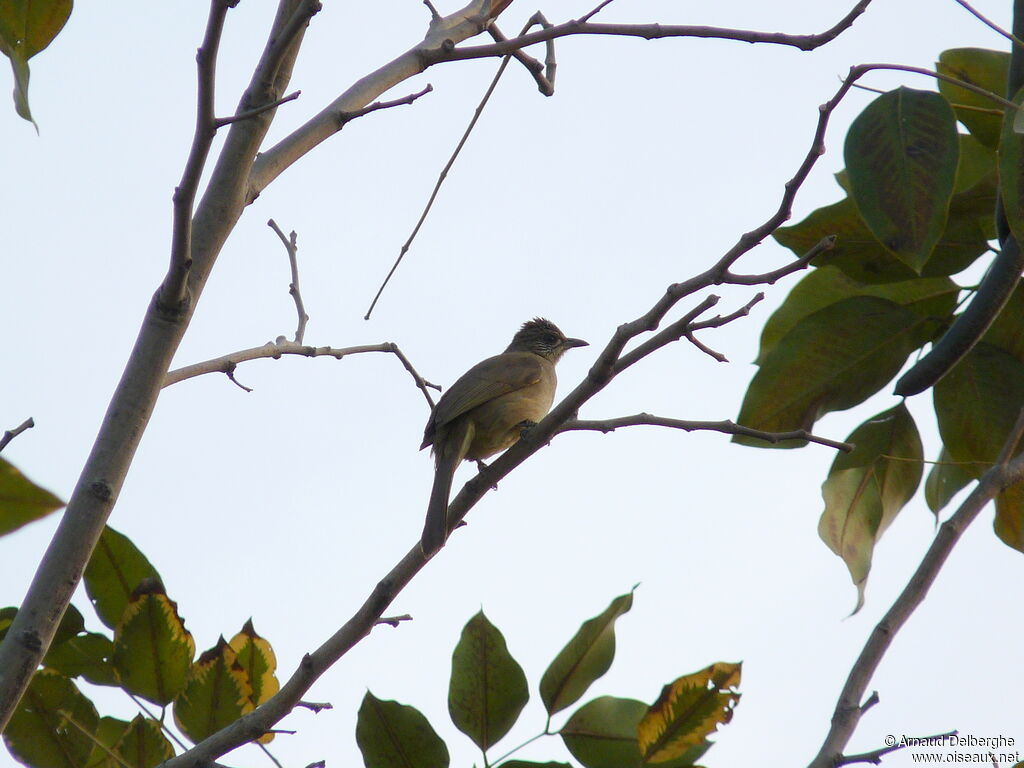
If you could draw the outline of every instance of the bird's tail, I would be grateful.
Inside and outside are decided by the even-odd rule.
[[[444,439],[435,442],[435,449],[439,449],[436,459],[435,474],[423,530],[421,537],[421,549],[429,557],[436,553],[445,543],[448,533],[447,509],[455,470],[464,457],[472,438],[472,426],[468,423],[462,430],[464,435],[450,434]]]

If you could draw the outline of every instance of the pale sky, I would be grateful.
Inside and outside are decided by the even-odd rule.
[[[929,67],[946,47],[1007,47],[953,0],[876,0],[849,31],[817,52],[715,40],[572,38],[559,41],[556,95],[545,99],[522,69],[511,65],[412,249],[368,323],[362,317],[497,66],[495,59],[445,64],[395,88],[385,99],[435,87],[415,104],[356,120],[285,173],[248,209],[224,249],[174,365],[185,365],[294,333],[287,258],[266,219],[297,231],[308,344],[338,346],[395,341],[427,379],[447,386],[477,360],[502,351],[521,322],[542,315],[593,346],[571,351],[559,366],[560,393],[577,384],[617,326],[646,312],[669,284],[704,270],[743,233],[767,219],[809,146],[818,110],[852,64],[879,61]],[[616,663],[580,702],[605,694],[653,701],[664,683],[716,661],[743,661],[743,698],[703,762],[708,766],[805,765],[820,748],[840,688],[868,633],[905,584],[934,535],[934,520],[919,492],[877,547],[863,611],[847,619],[857,596],[844,565],[817,537],[821,485],[834,454],[821,446],[779,452],[734,446],[723,435],[642,428],[562,435],[501,483],[389,610],[415,620],[377,629],[317,683],[306,698],[333,703],[331,711],[292,713],[271,748],[284,766],[359,766],[354,717],[365,691],[418,707],[450,746],[453,766],[481,765],[480,754],[447,718],[450,655],[465,622],[482,607],[527,673],[532,699],[495,757],[544,727],[537,685],[546,666],[579,625],[639,581],[633,609],[619,621]],[[432,476],[432,460],[416,450],[429,412],[397,359],[377,353],[343,360],[290,358],[246,363],[236,373],[249,395],[218,374],[186,381],[163,392],[110,523],[133,539],[156,565],[200,651],[235,633],[249,617],[276,649],[282,680],[346,619],[419,536]],[[61,36],[32,62],[31,104],[41,135],[1,104],[4,362],[0,382],[0,430],[33,416],[38,424],[4,450],[5,458],[65,499],[69,496],[152,294],[167,267],[172,193],[188,151],[194,120],[194,57],[207,18],[205,3],[133,3],[79,3]],[[882,701],[864,717],[848,752],[881,748],[887,735],[925,736],[945,732],[1024,739],[1018,693],[1024,686],[1019,654],[1024,608],[1018,596],[1024,560],[994,537],[988,509],[965,535],[922,607],[900,634],[872,682]],[[638,364],[585,406],[581,418],[610,418],[644,411],[689,420],[734,418],[751,375],[761,326],[798,278],[774,285],[751,317],[700,337],[732,361],[723,365],[682,342]],[[284,136],[361,77],[420,41],[429,17],[418,0],[326,4],[310,27],[290,86],[303,96],[279,110],[269,141]],[[595,20],[703,24],[800,33],[823,31],[847,13],[854,0],[697,3],[617,0]],[[230,114],[263,46],[274,3],[245,0],[228,16],[219,64],[218,115]],[[796,202],[793,221],[843,196],[831,175],[841,167],[846,126],[875,95],[860,90],[837,109],[823,157]],[[56,515],[0,540],[0,605],[18,604],[58,521]],[[836,439],[897,400],[887,392],[858,408],[823,418],[814,431]],[[739,265],[746,273],[778,268],[790,253],[769,241]],[[930,398],[911,399],[930,459],[939,452]],[[134,705],[118,691],[87,689],[103,713],[131,719]],[[540,739],[515,757],[541,761],[570,759],[559,738]],[[926,78],[875,72],[862,82],[875,88],[934,87]],[[536,8],[515,2],[500,20],[510,36]],[[745,304],[757,289],[718,289],[723,312]],[[253,746],[223,758],[229,765],[271,765]],[[978,10],[1007,27],[1010,3],[978,0]],[[553,23],[583,15],[588,3],[543,8]],[[100,627],[81,590],[75,601],[92,629]],[[912,765],[907,753],[886,757],[885,766]],[[456,476],[456,489],[474,474],[468,464]],[[700,300],[680,303],[675,318]]]

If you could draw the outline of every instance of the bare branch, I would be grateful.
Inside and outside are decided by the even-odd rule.
[[[589,12],[579,19],[579,23],[585,23],[598,13],[605,7],[610,4],[614,0],[604,0],[601,3]]]
[[[428,83],[424,88],[417,92],[404,97],[388,101],[377,101],[363,108],[349,112],[341,111],[338,112],[338,119],[339,129],[349,122],[355,119],[379,110],[405,105],[410,105],[418,99],[433,90],[432,85]]]
[[[851,26],[855,20],[870,5],[870,0],[861,0],[833,27],[821,33],[809,35],[790,35],[696,26],[620,25],[584,24],[574,21],[555,26],[547,25],[543,30],[491,45],[462,48],[454,47],[486,29],[492,18],[479,10],[479,0],[474,0],[463,8],[445,17],[434,18],[425,40],[354,84],[307,122],[261,154],[253,167],[246,197],[250,203],[273,179],[338,130],[336,114],[360,109],[386,90],[440,62],[469,58],[504,56],[529,45],[550,41],[571,34],[627,34],[632,36],[722,38],[746,42],[770,43],[795,46],[804,50],[811,50],[829,42]],[[554,82],[554,57],[549,57],[553,69],[546,75],[549,81]]]
[[[516,50],[510,55],[520,62],[533,77],[541,93],[546,96],[552,96],[554,92],[554,85],[552,79],[548,75],[552,73],[555,67],[553,41],[548,41],[548,58],[547,67],[521,50]],[[496,42],[503,42],[509,39],[500,30],[494,22],[488,26],[488,32]],[[538,11],[530,20],[531,24],[538,18],[544,18]]]
[[[291,274],[291,282],[289,286],[289,292],[293,299],[295,304],[298,318],[296,330],[293,341],[298,344],[302,344],[306,327],[309,317],[305,310],[300,291],[297,262],[297,233],[293,230],[287,238],[274,220],[270,219],[268,224],[280,238],[286,249],[289,259]]]
[[[368,321],[383,292],[389,283],[421,228],[433,205],[449,171],[452,167],[461,152],[495,89],[511,58],[510,54],[503,59],[482,98],[478,104],[468,125],[447,162],[441,171],[425,206],[411,233],[400,249],[398,256],[388,272],[374,297],[363,319]]]
[[[319,357],[330,357],[338,360],[351,355],[375,352],[389,353],[395,355],[409,373],[431,407],[433,402],[427,388],[440,390],[439,385],[431,383],[422,378],[399,347],[392,342],[340,348],[326,346],[316,347],[300,344],[281,337],[273,342],[268,342],[262,346],[239,351],[169,371],[164,378],[163,388],[194,377],[214,373],[226,374],[233,379],[232,374],[239,363],[259,359],[278,359],[286,354],[312,358]]]
[[[623,427],[640,426],[656,426],[683,430],[688,432],[699,431],[713,431],[725,434],[740,435],[764,440],[773,444],[789,440],[800,440],[818,444],[845,452],[853,451],[853,444],[814,435],[806,430],[797,430],[785,432],[766,432],[737,424],[730,420],[715,421],[683,420],[641,413],[633,415],[601,420],[570,420],[557,429],[556,434],[572,431],[599,431],[606,434]]]
[[[830,42],[851,26],[858,16],[864,12],[872,0],[860,0],[848,14],[830,29],[818,34],[800,35],[704,26],[649,24],[607,24],[578,20],[573,20],[499,43],[450,49],[440,48],[423,53],[428,65],[451,61],[507,55],[513,50],[562,37],[578,35],[603,35],[639,37],[649,40],[676,37],[690,37],[723,39],[741,42],[783,45],[810,51]],[[593,12],[582,18],[588,19]]]
[[[244,111],[228,117],[218,118],[214,119],[214,126],[218,129],[236,122],[253,118],[274,109],[283,104],[297,99],[301,95],[301,91],[297,90],[274,101],[256,108]]]
[[[954,730],[944,733],[926,737],[920,737],[909,740],[905,743],[901,743],[868,752],[841,757],[834,765],[838,766],[849,765],[859,763],[868,763],[879,765],[883,756],[902,749],[914,742],[919,742],[923,744],[940,742],[958,734],[958,731]]]
[[[196,121],[191,148],[179,183],[173,195],[173,221],[170,266],[159,293],[160,303],[167,311],[178,313],[188,300],[188,283],[192,262],[192,217],[194,203],[201,177],[217,129],[214,113],[216,59],[227,11],[235,4],[229,0],[211,0],[209,15],[204,39],[197,53],[197,100]]]
[[[333,704],[326,702],[317,702],[299,701],[296,705],[310,710],[315,714],[319,713],[320,711],[333,709]]]
[[[818,754],[810,764],[810,768],[832,768],[843,760],[843,750],[853,734],[866,707],[860,702],[873,675],[895,637],[925,597],[962,534],[994,497],[1006,488],[1024,480],[1024,454],[1011,458],[1024,433],[1024,409],[1000,452],[1000,461],[982,476],[974,490],[951,517],[942,525],[918,567],[897,599],[875,627],[851,669],[834,711],[830,729]]]
[[[375,624],[380,625],[385,624],[394,627],[398,627],[403,622],[412,620],[412,616],[408,614],[402,614],[404,615],[389,617],[382,617],[375,622]]]
[[[741,275],[726,271],[723,277],[722,283],[742,285],[756,285],[773,284],[780,279],[807,267],[812,260],[824,252],[833,249],[837,240],[836,236],[832,235],[824,238],[797,260],[778,269],[766,273],[755,275]]]
[[[2,451],[13,439],[27,430],[35,426],[34,419],[30,417],[13,429],[5,430],[0,439],[0,451]]]
[[[1024,42],[1010,32],[997,25],[979,12],[965,0],[954,0],[984,24],[994,31],[995,31],[1011,41],[1018,46],[1024,46]]]

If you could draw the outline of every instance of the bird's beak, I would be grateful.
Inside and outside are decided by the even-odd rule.
[[[580,347],[589,345],[589,343],[581,339],[575,338],[566,338],[563,343],[563,347],[569,348]]]

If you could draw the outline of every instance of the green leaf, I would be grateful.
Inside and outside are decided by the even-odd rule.
[[[1024,285],[1018,285],[999,314],[981,340],[986,343],[1007,352],[1019,360],[1024,362]]]
[[[31,482],[16,468],[4,459],[0,458],[0,535],[5,535],[33,521],[48,515],[66,505],[57,496]]]
[[[849,408],[860,403],[876,392],[894,377],[910,353],[928,338],[934,322],[895,302],[871,296],[856,296],[839,301],[803,318],[774,346],[749,385],[738,419],[739,424],[773,433],[809,428],[825,413]],[[792,448],[801,446],[803,441],[791,440],[773,444],[736,435],[733,440],[747,446]]]
[[[863,283],[887,283],[913,279],[918,275],[888,251],[880,244],[862,220],[854,202],[848,198],[837,203],[817,209],[800,222],[791,226],[778,228],[772,235],[778,242],[798,256],[805,254],[824,237],[836,235],[837,241],[834,247],[814,259],[812,263],[816,266],[834,265],[852,278]]]
[[[479,748],[485,751],[505,736],[515,722],[529,698],[526,677],[521,667],[509,653],[503,635],[480,610],[464,627],[460,640],[453,653],[448,705],[452,720],[458,729],[470,737]]]
[[[760,350],[756,363],[761,365],[776,344],[802,319],[827,306],[849,297],[863,295],[887,299],[910,309],[922,317],[945,318],[953,311],[960,288],[947,277],[923,278],[892,283],[868,284],[853,279],[834,266],[825,266],[813,270],[794,286],[783,303],[766,322],[761,337]]]
[[[85,633],[71,638],[59,644],[52,644],[43,661],[43,665],[69,677],[81,676],[93,684],[108,686],[119,685],[111,661],[114,649],[113,642],[107,637],[98,633]]]
[[[605,696],[593,700],[574,712],[559,732],[569,752],[587,768],[639,768],[643,764],[638,740],[637,727],[647,712],[649,706],[637,700]]]
[[[115,750],[117,743],[125,733],[131,723],[116,718],[104,716],[100,719],[94,735],[93,748],[88,759],[85,764],[86,768],[124,768],[117,760]]]
[[[1006,95],[1010,55],[1006,52],[974,48],[959,48],[943,51],[936,66],[938,72],[978,86],[1000,96]],[[978,141],[990,148],[998,147],[1002,117],[1002,106],[993,100],[948,82],[939,80],[938,85],[940,93],[952,104],[957,117]]]
[[[615,653],[614,625],[616,620],[632,607],[633,593],[633,589],[629,593],[616,597],[601,614],[584,622],[571,640],[559,653],[546,670],[540,682],[540,695],[548,714],[553,715],[577,701],[595,680],[605,674],[610,667]]]
[[[595,699],[575,711],[559,732],[570,753],[586,768],[641,768],[651,764],[643,762],[638,739],[638,726],[650,708],[641,701],[606,696]],[[706,741],[690,750],[680,757],[657,763],[658,768],[682,768],[693,765],[712,745]]]
[[[197,743],[230,724],[254,708],[251,698],[253,694],[244,669],[238,664],[237,655],[232,647],[221,637],[214,647],[204,652],[190,668],[183,690],[174,703],[174,720],[180,730],[191,740]]]
[[[165,736],[158,721],[145,717],[140,714],[133,719],[114,749],[123,762],[118,763],[121,768],[152,768],[174,756],[174,748]]]
[[[828,547],[845,561],[858,592],[854,614],[863,606],[864,590],[870,570],[874,546],[897,514],[916,492],[923,472],[923,449],[917,427],[903,403],[864,422],[846,439],[857,447],[850,453],[837,455],[822,488],[825,506],[819,525],[819,534]]]
[[[658,699],[649,709],[637,727],[638,744],[646,764],[662,764],[667,761],[690,756],[693,750],[701,748],[706,742],[706,737],[714,733],[719,726],[729,723],[741,695],[735,690],[740,683],[742,664],[718,662],[700,671],[681,677],[664,687]]]
[[[72,0],[5,0],[0,6],[0,51],[11,59],[15,80],[14,100],[17,112],[24,119],[32,121],[28,103],[29,59],[48,46],[64,26],[72,10]]]
[[[994,529],[998,537],[1008,546],[1024,553],[1024,485],[1019,483],[1006,489],[996,497],[996,513],[994,521]]]
[[[86,592],[93,603],[100,620],[110,628],[115,628],[120,621],[133,591],[146,579],[160,580],[159,574],[142,553],[125,535],[107,526],[101,536],[84,573]]]
[[[1001,138],[998,151],[999,189],[1002,196],[1003,206],[1011,231],[1018,242],[1024,242],[1024,135],[1014,131],[1013,124],[1014,115],[1007,115],[1003,122]],[[1019,105],[1024,102],[1024,87],[1014,95],[1014,102]]]
[[[979,477],[994,463],[1017,417],[1024,399],[1024,363],[1005,351],[981,341],[944,377],[934,386],[934,402],[940,434],[948,454],[974,477]]]
[[[970,483],[976,477],[975,473],[954,461],[946,448],[942,447],[937,463],[932,467],[925,484],[925,498],[930,510],[936,515],[943,509],[956,494]]]
[[[7,748],[15,759],[33,768],[81,768],[92,751],[93,743],[91,736],[97,729],[99,717],[94,706],[68,678],[48,670],[41,670],[35,674],[4,732],[3,738]]]
[[[989,177],[994,177],[996,170],[996,152],[991,148],[983,144],[970,134],[958,134],[959,146],[959,161],[954,189],[954,194],[959,194],[974,187]],[[989,213],[995,213],[993,208]]]
[[[359,710],[356,728],[356,740],[366,765],[375,768],[447,768],[450,760],[447,747],[421,713],[413,707],[396,702],[380,700],[367,691]]]
[[[125,690],[163,706],[170,703],[186,685],[186,680],[195,651],[194,641],[177,612],[177,604],[168,598],[159,582],[149,581],[143,583],[132,595],[121,621],[115,631],[112,661],[117,679]]]
[[[855,119],[848,132],[845,145],[845,158],[853,198],[864,221],[878,241],[915,272],[920,273],[943,234],[956,178],[959,150],[955,116],[947,101],[937,93],[900,87],[877,98]]]

